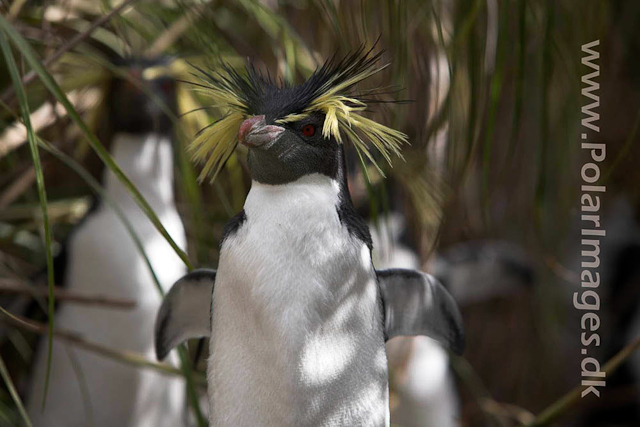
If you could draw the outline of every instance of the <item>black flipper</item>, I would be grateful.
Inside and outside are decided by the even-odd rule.
[[[444,347],[460,355],[464,348],[464,331],[462,318],[457,305],[453,298],[438,280],[432,276],[418,271],[402,269],[377,270],[377,275],[384,307],[386,340],[398,336],[408,336],[423,335],[434,339],[441,343]]]
[[[210,269],[197,269],[184,276],[174,284],[164,299],[157,316],[155,326],[155,349],[158,360],[163,360],[173,348],[189,339],[209,337],[211,324],[211,299],[217,271]]]

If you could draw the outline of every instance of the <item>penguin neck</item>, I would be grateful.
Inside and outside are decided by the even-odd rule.
[[[167,135],[152,132],[142,134],[116,133],[112,141],[111,154],[116,163],[154,209],[160,209],[174,202],[173,179],[173,153],[171,137]],[[108,196],[125,207],[136,204],[118,178],[109,170],[105,170],[104,175],[105,189]]]
[[[273,164],[267,167],[257,168],[257,176],[252,176],[252,188],[272,188],[274,192],[281,193],[290,191],[294,191],[302,185],[308,189],[313,188],[332,188],[331,193],[337,188],[337,194],[340,206],[346,206],[349,208],[353,208],[352,200],[348,189],[345,154],[343,146],[339,146],[338,150],[331,155],[333,158],[322,171],[311,168],[304,174],[296,175],[295,172],[282,181],[278,179],[264,179],[265,175],[261,172],[264,170],[274,169]],[[253,168],[252,173],[256,172],[256,167]],[[287,168],[284,165],[277,168]],[[283,176],[288,174],[284,172]]]
[[[253,179],[251,188],[244,205],[245,212],[251,217],[271,217],[274,221],[286,218],[290,221],[295,221],[299,219],[306,223],[311,214],[315,221],[322,220],[322,216],[334,212],[340,200],[340,188],[338,182],[334,179],[322,174],[314,173],[303,176],[292,182],[277,185],[265,184]]]
[[[282,184],[265,184],[253,179],[251,189],[245,203],[244,209],[246,216],[257,215],[270,215],[273,220],[280,221],[286,217],[297,218],[301,216],[299,211],[307,212],[321,221],[316,214],[331,216],[335,214],[351,235],[367,245],[369,252],[372,248],[372,240],[367,224],[356,211],[353,205],[347,183],[344,150],[340,146],[335,171],[332,175],[317,173],[306,174],[296,180]]]
[[[329,202],[334,204],[336,208],[343,209],[346,205],[347,209],[353,209],[352,202],[347,183],[346,165],[344,151],[341,146],[340,149],[336,154],[335,165],[330,174],[315,172],[305,174],[293,180],[282,183],[266,183],[259,179],[252,178],[252,186],[247,199],[249,206],[245,202],[245,209],[251,205],[252,193],[267,193],[272,197],[276,198],[282,195],[286,197],[293,194],[299,194],[308,202],[325,203]],[[259,205],[254,207],[260,209]],[[317,201],[314,195],[317,195]]]

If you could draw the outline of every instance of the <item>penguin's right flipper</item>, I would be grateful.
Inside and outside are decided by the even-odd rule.
[[[211,299],[215,281],[216,271],[211,269],[197,269],[184,276],[174,284],[164,299],[157,315],[155,326],[155,349],[158,360],[163,360],[172,349],[189,339],[209,337],[211,325]]]
[[[464,329],[461,315],[454,299],[439,281],[434,276],[414,270],[400,269],[376,270],[384,306],[386,339],[388,340],[396,336],[409,336],[422,335],[434,339],[439,342],[447,349],[461,355],[464,348]]]

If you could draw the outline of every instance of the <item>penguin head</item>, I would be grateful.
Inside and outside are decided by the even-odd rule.
[[[215,177],[239,143],[249,148],[248,161],[252,177],[255,181],[271,184],[282,184],[294,181],[307,174],[319,173],[335,178],[344,177],[343,142],[350,141],[361,158],[366,158],[375,163],[370,147],[375,148],[389,163],[391,154],[400,156],[400,146],[407,141],[407,135],[365,117],[368,104],[378,102],[376,96],[381,94],[380,87],[357,92],[356,85],[383,70],[387,65],[377,65],[382,54],[361,48],[341,59],[334,56],[313,72],[307,80],[298,85],[275,81],[249,65],[242,73],[223,63],[210,72],[197,67],[194,75],[201,81],[194,83],[198,91],[209,95],[215,105],[222,110],[221,118],[204,129],[190,145],[195,159],[205,162],[201,178],[210,173]]]
[[[325,119],[325,114],[316,112],[298,121],[278,124],[274,123],[273,115],[265,114],[260,114],[249,117],[242,122],[238,134],[238,142],[248,147],[248,164],[253,180],[268,184],[283,184],[294,181],[305,175],[316,173],[322,174],[337,179],[342,167],[342,148],[333,136],[326,138],[321,134]]]
[[[168,113],[176,115],[176,83],[173,78],[165,75],[157,76],[155,72],[162,64],[155,61],[130,60],[122,64],[116,64],[123,71],[112,79],[108,100],[108,111],[111,129],[115,132],[123,132],[133,134],[143,134],[153,132],[163,134],[169,134],[174,126]]]

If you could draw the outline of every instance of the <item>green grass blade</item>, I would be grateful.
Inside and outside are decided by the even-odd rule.
[[[94,421],[92,405],[89,389],[83,369],[73,349],[66,345],[64,345],[69,360],[77,380],[81,393],[82,401],[87,421],[87,427],[90,427],[94,426]]]
[[[491,158],[493,151],[495,123],[498,111],[498,106],[501,96],[504,77],[505,52],[507,43],[504,37],[497,39],[497,47],[494,70],[490,80],[489,89],[489,103],[485,131],[485,140],[482,152],[482,163],[483,167],[482,180],[482,194],[483,206],[482,215],[485,216],[488,211],[489,206],[490,188],[490,182],[489,177],[491,169]],[[509,7],[509,3],[504,3],[498,11],[499,18],[497,19],[498,31],[505,31],[508,25]]]
[[[37,188],[43,218],[45,247],[49,296],[48,307],[48,322],[49,328],[47,348],[47,363],[42,408],[45,406],[51,368],[51,362],[53,339],[54,315],[55,302],[54,295],[54,283],[53,260],[51,245],[52,239],[47,207],[47,200],[42,167],[39,156],[37,144],[36,136],[30,121],[30,113],[27,98],[14,57],[5,34],[0,31],[0,44],[19,102],[24,124],[27,130],[27,135],[35,172]]]
[[[520,0],[517,5],[518,21],[518,39],[516,53],[517,58],[516,73],[514,87],[514,111],[512,123],[512,127],[510,140],[508,148],[508,157],[512,157],[516,148],[520,131],[523,106],[524,99],[523,99],[525,75],[526,57],[526,44],[527,40],[526,25],[526,4],[525,0]]]
[[[14,401],[24,422],[27,427],[31,427],[33,426],[25,410],[21,400],[19,396],[11,379],[5,364],[1,356],[0,357],[0,374],[5,382],[10,394]]]
[[[549,175],[560,169],[556,156],[549,156],[550,148],[549,117],[548,113],[552,107],[549,101],[550,87],[551,78],[553,74],[552,43],[553,30],[554,26],[554,1],[547,0],[547,8],[544,27],[544,34],[541,63],[541,82],[540,86],[541,90],[540,111],[540,139],[538,157],[539,171],[539,175],[536,179],[535,201],[536,207],[534,218],[541,232],[542,239],[545,239],[544,233],[543,214],[550,190],[549,185]]]
[[[193,368],[188,356],[188,349],[186,343],[177,348],[178,355],[181,363],[181,367],[186,383],[188,404],[192,406],[198,427],[206,427],[207,423],[200,409],[198,396],[196,386],[193,377]]]
[[[193,268],[185,252],[179,247],[166,230],[153,210],[148,203],[133,184],[114,161],[106,149],[95,136],[84,122],[57,83],[49,73],[42,65],[36,53],[27,42],[4,18],[0,16],[0,29],[6,33],[16,46],[26,61],[32,68],[47,88],[64,107],[68,115],[84,134],[90,145],[103,162],[122,183],[156,228],[163,236],[189,269]]]
[[[192,164],[187,157],[184,149],[177,149],[176,154],[179,174],[178,175],[179,188],[181,188],[183,196],[190,206],[189,213],[194,229],[199,230],[205,229],[204,208],[199,186],[197,182],[197,175]],[[197,263],[208,262],[203,256],[206,252],[207,248],[206,239],[206,233],[196,233],[196,247]],[[177,137],[181,141],[184,139]]]
[[[603,178],[602,182],[607,185],[613,173],[620,162],[627,157],[628,152],[636,139],[636,135],[638,130],[640,126],[640,109],[637,114],[632,128],[626,140],[621,149],[616,156],[606,172],[603,174]]]

